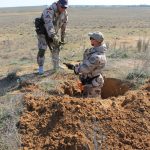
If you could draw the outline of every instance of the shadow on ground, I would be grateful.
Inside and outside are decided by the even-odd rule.
[[[7,92],[16,90],[34,83],[40,82],[43,79],[53,75],[55,72],[56,74],[56,80],[60,79],[64,79],[62,78],[65,77],[69,80],[66,81],[66,79],[64,83],[61,87],[61,85],[56,89],[48,91],[49,94],[52,95],[57,95],[55,96],[62,95],[67,94],[67,95],[75,97],[81,97],[82,93],[80,91],[75,79],[71,76],[67,76],[60,74],[59,73],[57,77],[57,73],[53,70],[48,70],[42,75],[38,75],[37,73],[25,74],[21,76],[17,76],[16,72],[11,73],[7,75],[8,76],[0,80],[0,96],[2,96],[6,94]],[[131,83],[130,83],[126,81],[122,81],[118,79],[112,78],[105,78],[104,86],[103,86],[101,95],[103,100],[104,99],[111,97],[116,97],[120,95],[124,95],[127,91],[131,89],[132,87]],[[72,78],[70,81],[69,78]]]
[[[47,71],[42,75],[39,75],[36,73],[25,74],[21,76],[17,76],[17,73],[15,72],[9,73],[6,77],[2,78],[0,78],[0,96],[4,96],[7,92],[13,91],[22,87],[20,86],[26,82],[27,83],[31,83],[36,81],[40,81],[40,80],[49,76],[50,76],[55,73],[53,70],[49,70]]]

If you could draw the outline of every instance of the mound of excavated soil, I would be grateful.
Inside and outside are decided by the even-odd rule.
[[[36,149],[47,150],[96,150],[113,149],[117,150],[122,149],[126,150],[133,149],[138,150],[136,149],[146,150],[150,149],[150,90],[150,81],[141,90],[133,91],[129,91],[123,96],[117,97],[113,97],[109,99],[87,99],[71,97],[69,95],[55,96],[38,96],[34,94],[39,92],[38,86],[30,85],[27,89],[30,93],[26,94],[25,99],[25,104],[26,108],[17,125],[19,129],[20,134],[22,134],[22,148],[25,150],[31,149],[38,150]]]

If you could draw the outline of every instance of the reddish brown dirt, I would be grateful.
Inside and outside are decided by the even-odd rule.
[[[102,93],[101,95],[103,99],[108,98],[113,96],[118,97],[116,96],[122,95],[129,90],[132,85],[130,83],[121,81],[121,80],[113,78],[105,78],[104,81],[105,79],[104,86],[102,88]]]
[[[103,150],[107,149],[122,150],[138,149],[145,150],[150,150],[150,80],[140,90],[132,91],[128,91],[124,96],[116,97],[112,97],[108,99],[86,99],[74,97],[68,95],[73,95],[74,91],[78,96],[79,92],[75,87],[72,80],[72,87],[66,82],[60,87],[65,87],[63,91],[62,89],[57,94],[61,96],[53,95],[38,96],[34,93],[38,93],[40,92],[39,88],[35,85],[29,85],[22,90],[29,92],[25,96],[25,110],[19,121],[18,125],[19,131],[22,136],[22,148],[25,150],[31,149],[36,150]]]

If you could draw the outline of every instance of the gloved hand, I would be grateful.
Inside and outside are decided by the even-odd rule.
[[[67,66],[68,69],[73,70],[74,70],[74,65],[69,63],[62,63]]]
[[[57,35],[55,35],[52,37],[53,41],[54,44],[59,46],[60,44],[60,43],[59,39]]]
[[[66,43],[61,41],[59,42],[61,45],[65,45]]]
[[[61,36],[61,41],[60,41],[62,45],[65,45],[66,43],[64,39],[64,36]]]

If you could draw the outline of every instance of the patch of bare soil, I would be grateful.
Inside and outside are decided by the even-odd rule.
[[[123,90],[127,87],[123,85],[117,80],[113,80],[113,81],[109,79],[110,85],[105,93],[111,96],[107,99],[102,99],[98,98],[96,99],[88,98],[84,99],[79,97],[72,97],[81,92],[76,89],[74,82],[68,81],[71,85],[66,82],[60,87],[60,91],[58,93],[59,96],[55,95],[38,96],[34,94],[39,92],[38,86],[34,85],[29,85],[23,88],[26,92],[28,89],[28,94],[25,95],[25,104],[26,108],[17,125],[19,132],[22,136],[22,148],[25,150],[31,149],[54,150],[87,150],[122,149],[126,150],[133,149],[137,150],[138,149],[148,150],[150,147],[150,93],[150,80],[140,89],[135,91],[131,91]],[[116,91],[115,94],[109,93],[111,87],[113,91]],[[118,89],[123,93],[118,94]],[[121,91],[121,87],[123,91]]]

